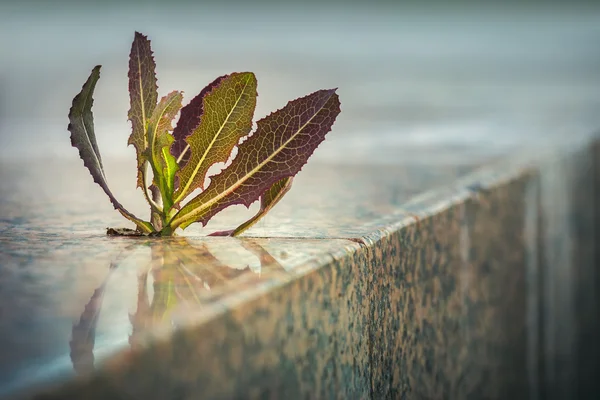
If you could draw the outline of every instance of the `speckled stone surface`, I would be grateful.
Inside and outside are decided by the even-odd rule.
[[[369,233],[326,238],[280,237],[205,238],[196,236],[151,240],[104,237],[100,224],[84,220],[95,202],[79,202],[81,216],[74,214],[71,235],[58,234],[59,226],[42,233],[34,224],[6,224],[2,234],[1,304],[0,339],[11,349],[1,355],[0,370],[4,385],[14,384],[12,394],[42,398],[136,398],[483,398],[532,397],[553,389],[553,379],[582,378],[585,371],[564,351],[575,351],[595,327],[588,318],[596,309],[579,296],[573,297],[574,290],[586,287],[584,273],[593,274],[590,213],[595,209],[591,192],[566,189],[596,183],[597,144],[583,141],[532,156],[527,152],[493,161],[428,190],[425,179],[423,193],[403,203],[388,205],[381,217],[355,216],[357,230]],[[308,180],[299,189],[319,184]],[[385,191],[396,190],[388,180]]]
[[[368,251],[367,264],[373,266],[365,271],[366,286],[374,288],[371,295],[372,343],[373,392],[376,398],[400,398],[408,395],[419,398],[506,398],[510,394],[521,394],[526,387],[524,295],[524,249],[522,237],[515,232],[522,232],[524,211],[524,190],[529,177],[525,175],[516,180],[480,196],[476,201],[468,200],[422,221],[419,227],[415,225],[383,238]]]

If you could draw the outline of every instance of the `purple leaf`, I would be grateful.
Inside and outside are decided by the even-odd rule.
[[[173,131],[173,135],[175,140],[171,147],[171,153],[177,160],[185,150],[186,151],[179,163],[180,168],[184,166],[189,159],[190,154],[188,144],[185,139],[193,132],[200,123],[201,118],[203,114],[203,100],[206,95],[212,91],[212,89],[218,85],[222,79],[227,78],[227,74],[216,79],[208,85],[181,110],[180,117],[176,127]]]
[[[143,169],[147,160],[143,153],[146,149],[148,145],[146,135],[146,130],[148,126],[148,122],[156,106],[158,98],[157,85],[157,81],[155,72],[156,66],[151,48],[151,44],[147,37],[136,31],[132,45],[130,55],[128,76],[129,80],[130,106],[128,117],[132,124],[132,132],[128,141],[129,145],[133,144],[136,150],[138,165],[138,176],[137,185],[145,190],[144,175]]]
[[[237,155],[230,166],[212,178],[209,186],[180,210],[169,224],[174,228],[180,226],[184,228],[196,221],[200,222],[204,225],[217,213],[227,207],[237,204],[248,206],[258,199],[263,193],[279,180],[296,175],[328,133],[340,111],[340,103],[334,89],[318,91],[307,96],[290,102],[282,109],[271,114],[258,122],[258,130],[239,146]]]
[[[68,129],[71,133],[71,144],[79,150],[79,154],[85,165],[88,169],[94,180],[104,191],[108,196],[115,209],[117,209],[121,214],[135,223],[143,231],[148,233],[154,231],[149,223],[141,220],[130,213],[118,202],[108,187],[95,135],[94,128],[92,108],[93,102],[93,94],[96,84],[99,79],[101,66],[96,66],[92,71],[88,79],[83,86],[81,91],[73,100],[72,106],[69,113],[69,122]]]

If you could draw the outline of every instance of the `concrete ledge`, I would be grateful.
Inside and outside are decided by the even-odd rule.
[[[541,154],[512,157],[476,171],[440,189],[423,194],[373,225],[380,226],[361,238],[328,239],[326,248],[309,240],[306,246],[320,249],[289,272],[264,269],[261,279],[236,285],[237,291],[189,314],[174,332],[171,327],[155,326],[149,343],[106,359],[99,370],[39,394],[38,399],[71,398],[101,399],[112,398],[336,398],[549,398],[576,393],[575,398],[599,391],[591,372],[598,364],[597,286],[594,280],[598,273],[598,190],[600,186],[600,146],[598,140],[559,148]],[[266,247],[275,239],[245,239]]]

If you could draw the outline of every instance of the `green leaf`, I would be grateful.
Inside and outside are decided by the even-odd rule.
[[[162,156],[164,161],[163,174],[165,178],[166,182],[166,187],[168,195],[171,200],[173,199],[175,175],[179,168],[175,158],[169,151],[169,145],[162,148]],[[172,207],[172,201],[171,203],[169,207]],[[173,138],[171,136],[168,137]],[[171,142],[172,144],[172,138]]]
[[[169,210],[173,204],[172,199],[174,184],[174,179],[177,168],[177,164],[175,159],[170,152],[170,147],[174,140],[172,136],[169,132],[173,130],[172,123],[173,120],[181,108],[182,102],[182,93],[178,91],[174,91],[164,96],[156,107],[148,122],[147,139],[148,137],[148,149],[144,152],[144,156],[150,161],[154,174],[154,184],[158,187],[161,194],[165,211]]]
[[[287,177],[277,182],[261,196],[261,206],[258,212],[251,218],[233,230],[214,232],[208,236],[238,236],[254,225],[268,213],[283,197],[291,188],[293,179],[293,177]]]
[[[138,174],[137,181],[137,186],[142,188],[146,194],[145,185],[145,171],[147,158],[143,155],[148,146],[148,142],[145,134],[148,126],[148,122],[156,106],[158,97],[157,86],[157,81],[155,73],[156,65],[154,60],[150,42],[147,37],[136,31],[132,45],[130,55],[128,75],[129,79],[130,109],[128,113],[128,117],[132,124],[132,133],[129,138],[128,145],[134,145],[137,155]]]
[[[261,196],[261,210],[265,210],[267,211],[274,207],[292,187],[293,177],[287,177],[277,182]]]
[[[96,84],[99,79],[101,66],[96,66],[92,71],[88,79],[83,86],[81,91],[73,100],[72,106],[69,113],[69,122],[68,129],[71,133],[71,144],[79,150],[79,154],[85,165],[88,169],[94,180],[104,191],[108,196],[115,209],[116,209],[124,216],[135,223],[143,232],[149,233],[154,231],[151,225],[147,222],[141,220],[130,213],[118,202],[108,187],[98,147],[94,130],[92,107],[93,103],[93,94]]]
[[[175,141],[171,148],[171,152],[176,159],[180,168],[184,166],[189,161],[189,146],[186,140],[198,126],[204,112],[203,105],[204,97],[228,75],[224,75],[217,78],[209,84],[181,110],[180,117],[173,133]]]
[[[179,202],[195,189],[203,186],[207,171],[214,163],[227,161],[233,149],[242,137],[247,136],[252,127],[252,119],[256,103],[256,79],[253,73],[246,72],[242,73],[233,73],[222,78],[202,99],[202,107],[203,113],[198,126],[186,140],[190,148],[190,159],[179,172],[179,187],[175,195],[175,203]]]
[[[259,121],[257,131],[239,146],[237,155],[230,166],[217,175],[211,178],[211,183],[205,190],[185,205],[173,218],[169,223],[172,229],[179,227],[184,228],[196,221],[205,225],[218,211],[235,204],[243,204],[247,207],[278,181],[296,175],[330,130],[340,110],[339,98],[333,90],[321,90],[302,98],[290,102],[282,109]]]

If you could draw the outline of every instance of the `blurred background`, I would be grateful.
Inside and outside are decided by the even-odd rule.
[[[445,2],[387,2],[299,1],[227,2],[106,0],[101,2],[67,1],[1,1],[0,5],[0,157],[5,161],[28,156],[76,159],[76,151],[70,148],[67,115],[72,99],[96,64],[103,64],[102,75],[96,91],[94,109],[99,147],[104,157],[134,157],[134,148],[125,146],[129,134],[127,78],[128,54],[135,29],[150,36],[156,60],[160,96],[176,89],[184,91],[188,100],[217,76],[234,71],[254,71],[260,84],[256,119],[284,105],[289,100],[322,88],[338,87],[343,111],[332,134],[313,157],[322,161],[346,162],[350,159],[383,162],[399,156],[391,150],[376,159],[370,156],[375,148],[400,148],[404,146],[450,146],[467,143],[498,152],[527,141],[537,143],[541,136],[586,134],[600,125],[600,7],[591,2]]]

